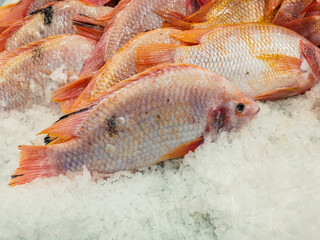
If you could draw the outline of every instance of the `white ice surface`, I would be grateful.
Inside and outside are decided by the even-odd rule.
[[[256,240],[319,240],[320,233],[320,84],[306,94],[277,102],[260,103],[261,111],[253,121],[239,132],[230,134],[223,134],[215,143],[206,143],[195,152],[190,154],[182,161],[173,161],[135,173],[124,172],[116,174],[106,181],[92,182],[88,171],[79,176],[64,176],[37,180],[31,183],[11,188],[7,186],[10,176],[18,165],[19,155],[16,147],[21,144],[42,144],[42,136],[35,137],[36,133],[51,125],[60,115],[58,110],[37,106],[24,112],[0,113],[0,239],[134,239],[183,239]]]
[[[251,239],[268,240],[272,239],[287,240],[291,239],[318,240],[320,230],[320,84],[307,94],[276,102],[260,103],[261,111],[253,121],[238,133],[224,134],[214,143],[207,143],[198,149],[195,154],[191,153],[182,161],[167,162],[164,167],[156,166],[137,173],[118,173],[106,181],[92,182],[88,172],[73,178],[65,176],[37,180],[31,183],[11,188],[7,186],[10,176],[18,165],[19,154],[16,147],[20,144],[40,144],[42,137],[34,138],[35,134],[55,121],[58,117],[58,111],[53,111],[44,107],[36,107],[25,112],[1,113],[0,130],[1,135],[0,186],[0,239],[213,239],[216,233],[219,239]]]

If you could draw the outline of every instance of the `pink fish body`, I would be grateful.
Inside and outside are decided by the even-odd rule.
[[[249,121],[259,110],[257,103],[246,97],[229,81],[199,67],[192,65],[179,64],[160,67],[148,70],[116,85],[106,92],[98,104],[91,106],[76,113],[64,117],[42,133],[48,133],[56,144],[50,144],[46,146],[21,146],[21,159],[20,166],[14,174],[10,185],[22,184],[31,181],[36,178],[55,176],[70,171],[81,171],[84,165],[93,173],[108,174],[124,170],[135,170],[168,159],[184,156],[189,150],[193,150],[203,142],[203,136],[217,136],[222,129],[227,131],[240,127]]]

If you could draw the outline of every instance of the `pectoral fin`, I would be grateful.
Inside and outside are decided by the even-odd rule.
[[[291,96],[296,95],[299,90],[299,86],[291,86],[293,87],[288,87],[278,88],[263,94],[258,95],[253,98],[255,100],[262,100],[260,101],[267,100],[276,100],[284,98]]]
[[[196,148],[204,142],[204,138],[203,137],[199,137],[192,141],[181,145],[172,151],[168,153],[159,159],[155,162],[154,162],[150,165],[156,164],[162,162],[166,160],[180,158],[184,157],[187,154],[191,151],[193,152]]]

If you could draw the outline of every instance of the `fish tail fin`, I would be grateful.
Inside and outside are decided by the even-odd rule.
[[[313,0],[302,12],[302,13],[306,13],[306,17],[318,15],[320,15],[320,2],[317,0]]]
[[[0,26],[9,26],[19,20],[20,20],[26,16],[30,6],[34,1],[35,0],[23,0],[16,3],[11,4],[4,6],[3,5],[0,9]]]
[[[319,46],[320,44],[320,16],[317,16],[313,15],[315,16],[306,17],[299,19],[295,20],[285,24],[284,27],[288,28],[296,32],[304,37],[310,41],[317,46]]]
[[[60,175],[61,171],[58,166],[57,163],[48,158],[48,146],[28,146],[22,145],[24,146],[19,146],[20,154],[20,159],[19,166],[16,170],[11,177],[12,178],[9,184],[10,187],[23,184],[28,183],[38,178],[45,178]]]
[[[82,36],[96,40],[99,40],[101,37],[103,33],[104,29],[103,23],[101,23],[101,21],[88,17],[82,15],[78,15],[73,18],[72,23],[76,30],[77,34]]]
[[[320,51],[318,47],[309,42],[301,40],[300,43],[300,50],[306,59],[315,75],[316,75],[318,82],[320,79]]]
[[[106,23],[110,21],[113,18],[127,6],[131,1],[132,0],[121,0],[114,9],[105,15],[98,18],[96,19]]]
[[[89,83],[92,77],[93,76],[89,76],[87,77],[79,78],[79,79],[58,89],[52,93],[51,98],[53,102],[59,102],[61,107],[62,112],[68,113],[70,108],[81,93],[86,87]]]
[[[108,3],[109,2],[111,1],[109,0],[79,0],[82,2],[89,5],[98,6],[102,6]]]
[[[6,44],[8,39],[23,25],[26,20],[26,18],[18,21],[13,24],[8,28],[0,34],[0,52],[4,51],[5,49]]]
[[[182,45],[161,44],[151,43],[153,44],[149,44],[143,45],[137,49],[137,72],[141,72],[148,68],[161,64],[169,63],[173,63],[175,60],[176,49]]]

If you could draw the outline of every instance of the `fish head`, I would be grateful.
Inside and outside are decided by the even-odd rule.
[[[217,135],[219,132],[224,131],[230,132],[231,130],[240,128],[247,123],[259,112],[260,108],[257,102],[247,97],[234,86],[225,88],[224,89],[223,94],[218,97],[215,101],[209,112],[207,120],[207,125],[206,132],[213,136]]]

